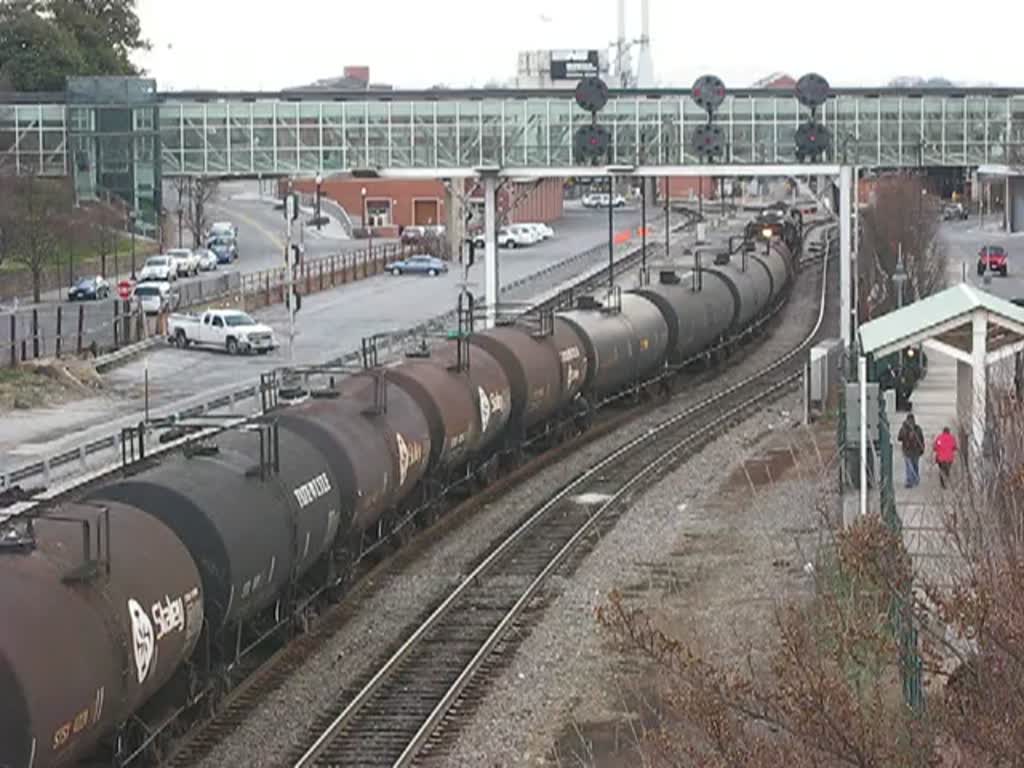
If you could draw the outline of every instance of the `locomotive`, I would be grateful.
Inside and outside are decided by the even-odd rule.
[[[244,425],[124,468],[29,516],[13,517],[0,527],[0,615],[7,617],[0,632],[0,765],[37,768],[65,765],[98,753],[119,765],[141,754],[177,714],[224,691],[251,647],[271,636],[285,634],[322,599],[340,594],[362,556],[397,534],[403,536],[437,511],[439,500],[454,492],[471,493],[504,469],[586,427],[597,412],[615,402],[629,404],[653,385],[746,341],[788,297],[802,243],[802,222],[784,214],[766,249],[748,249],[696,270],[688,281],[666,270],[657,282],[624,292],[581,297],[576,306],[532,321],[522,319],[478,332],[464,332],[390,365],[373,365],[340,377],[328,369],[329,386],[305,387]]]

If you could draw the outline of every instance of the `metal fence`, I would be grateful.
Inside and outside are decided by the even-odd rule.
[[[0,366],[12,366],[32,360],[90,353],[96,355],[116,350],[163,331],[164,317],[147,319],[148,327],[143,327],[143,317],[130,303],[113,299],[75,304],[40,305],[0,314]],[[287,271],[282,267],[253,273],[204,274],[194,280],[173,285],[169,311],[176,311],[219,302],[231,301],[249,311],[285,302]],[[297,271],[297,291],[302,294],[311,294],[382,273],[385,264],[406,255],[408,249],[395,244],[386,245],[345,254],[336,254],[304,262]]]
[[[88,354],[97,356],[103,352],[142,340],[146,333],[141,312],[133,310],[130,303],[117,300],[90,303],[46,305],[0,315],[0,331],[3,335],[3,342],[0,346],[0,365],[11,367],[30,360]]]
[[[304,295],[314,293],[383,273],[384,265],[392,261],[403,258],[409,253],[409,248],[396,244],[387,244],[382,246],[349,253],[335,254],[320,258],[306,261],[296,270],[296,291]],[[285,301],[287,282],[287,269],[283,267],[242,275],[241,292],[245,310],[252,310]]]

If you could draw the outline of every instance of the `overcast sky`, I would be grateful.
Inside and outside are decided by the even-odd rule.
[[[416,89],[442,83],[452,86],[477,86],[515,76],[517,51],[540,48],[602,48],[616,37],[616,0],[243,0],[137,0],[144,34],[153,43],[153,50],[136,58],[164,90],[196,88],[225,89],[276,89],[341,75],[345,64],[368,64],[373,80]],[[817,70],[834,85],[880,85],[897,76],[940,76],[969,83],[1024,84],[1024,67],[1016,63],[1012,37],[1024,21],[1024,5],[1017,0],[943,8],[943,4],[921,0],[859,0],[845,3],[805,2],[650,0],[652,47],[656,80],[662,85],[689,86],[698,75],[710,72],[720,75],[728,86],[742,87],[776,70],[798,75]],[[640,0],[627,0],[627,36],[637,37],[640,24]]]

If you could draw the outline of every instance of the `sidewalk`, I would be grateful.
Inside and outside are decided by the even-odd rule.
[[[929,581],[938,582],[947,580],[952,560],[957,556],[946,538],[944,517],[948,509],[949,490],[943,491],[940,484],[938,467],[935,463],[932,448],[935,439],[947,425],[957,435],[956,382],[956,363],[954,359],[933,351],[928,351],[928,374],[915,389],[911,399],[913,415],[924,434],[925,452],[920,461],[921,482],[916,488],[906,489],[906,472],[901,447],[896,438],[907,413],[887,412],[893,436],[893,476],[897,513],[902,521],[904,542],[914,561],[915,570]],[[954,465],[951,486],[962,482],[961,467]]]

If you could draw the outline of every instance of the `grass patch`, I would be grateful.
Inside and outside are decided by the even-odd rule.
[[[16,367],[0,369],[0,413],[57,405],[97,394],[103,387],[102,381],[91,364],[76,360],[45,360],[24,363]]]

